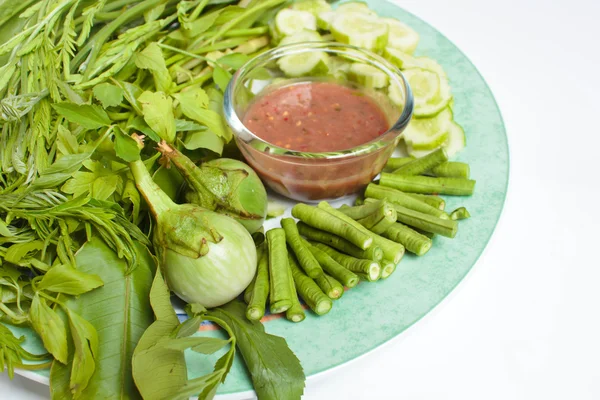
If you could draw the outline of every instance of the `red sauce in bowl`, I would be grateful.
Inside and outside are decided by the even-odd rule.
[[[389,129],[387,118],[381,109],[371,98],[360,91],[333,83],[319,82],[303,82],[274,90],[256,99],[249,107],[244,116],[243,124],[256,135],[268,143],[291,150],[311,152],[329,152],[353,148],[377,138]]]

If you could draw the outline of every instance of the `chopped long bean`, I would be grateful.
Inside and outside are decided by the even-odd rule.
[[[248,305],[246,315],[249,320],[256,321],[260,320],[264,316],[265,312],[266,304],[269,292],[269,258],[267,252],[263,251],[260,255],[257,269],[257,273],[251,296]],[[291,274],[289,274],[289,279],[291,279]]]
[[[415,158],[413,157],[401,157],[397,158],[389,158],[384,168],[387,171],[393,171],[415,160]]]
[[[286,319],[287,319],[293,322],[302,322],[305,318],[305,314],[304,309],[301,304],[299,300],[297,290],[294,281],[293,277],[293,273],[290,273],[289,277],[292,296],[292,305],[286,312]]]
[[[389,239],[402,244],[409,251],[419,256],[422,256],[430,250],[432,246],[432,242],[430,238],[422,234],[407,226],[400,223],[396,223],[386,231],[383,236]]]
[[[354,225],[320,208],[310,206],[301,203],[296,205],[292,209],[292,215],[313,227],[319,229],[329,232],[344,238],[358,247],[364,250],[368,249],[373,244],[373,239],[369,234],[358,228]]]
[[[315,281],[324,293],[330,298],[334,300],[341,298],[344,292],[344,288],[342,284],[334,278],[326,274],[324,274],[315,280]]]
[[[414,198],[422,201],[428,204],[433,207],[437,208],[443,211],[445,208],[446,203],[444,199],[442,197],[434,195],[430,195],[411,193],[404,193],[407,195]]]
[[[394,205],[397,212],[398,221],[410,226],[429,232],[435,233],[452,238],[456,236],[458,226],[457,222],[449,219],[443,219],[409,209],[399,205]],[[365,202],[372,202],[377,200],[366,198]]]
[[[274,314],[284,312],[292,306],[292,297],[290,291],[289,277],[290,271],[288,264],[288,253],[285,238],[285,231],[281,228],[276,228],[267,231],[267,239],[269,254],[268,260],[269,262],[270,300],[270,311]]]
[[[349,270],[357,274],[365,274],[368,278],[369,281],[374,281],[378,280],[381,274],[381,267],[379,263],[372,260],[359,259],[343,254],[324,244],[316,242],[312,242],[313,246],[321,250],[326,253],[337,262]]]
[[[409,176],[386,173],[381,173],[380,185],[391,187],[405,192],[427,194],[441,194],[465,196],[473,194],[476,181],[468,179],[456,178],[435,177],[421,176]]]
[[[313,253],[326,273],[330,275],[347,287],[351,288],[357,285],[359,281],[358,276],[333,259],[324,251],[310,244],[309,248]]]
[[[281,225],[285,232],[286,237],[286,241],[294,253],[302,268],[307,275],[313,279],[315,279],[323,275],[323,270],[313,255],[308,248],[307,249],[301,239],[295,220],[292,218],[285,218],[281,220]]]
[[[396,221],[396,211],[386,200],[382,200],[373,212],[361,218],[355,220],[372,232],[379,234],[383,233],[388,228]]]
[[[444,148],[441,147],[436,150],[420,158],[416,159],[411,162],[404,165],[393,171],[394,174],[407,175],[420,175],[443,163],[448,161],[448,156]]]
[[[256,274],[255,276],[244,292],[244,302],[248,304],[250,303],[252,296],[252,291],[253,293],[256,278]]]
[[[469,164],[464,163],[460,162],[453,162],[449,161],[441,164],[431,169],[429,172],[434,175],[440,177],[451,177],[469,179],[470,175],[470,168]]]
[[[316,229],[302,222],[298,222],[297,226],[299,233],[308,239],[326,244],[344,253],[357,258],[368,259],[379,261],[383,258],[383,252],[380,247],[376,245],[372,245],[366,250],[362,250],[346,240],[340,237],[327,232]]]
[[[382,266],[381,279],[386,279],[396,270],[397,264],[392,261],[388,260],[384,260],[381,264]]]
[[[470,213],[468,211],[465,207],[459,207],[450,214],[450,218],[453,220],[459,220],[466,219],[470,217]]]
[[[420,199],[417,199],[407,194],[393,188],[370,183],[367,187],[364,195],[369,198],[384,199],[388,200],[390,203],[397,204],[410,209],[444,219],[448,219],[449,217],[447,213],[440,209],[432,206]],[[369,205],[376,204],[374,203],[370,203]]]
[[[314,312],[319,315],[323,315],[330,311],[333,305],[332,301],[319,287],[315,281],[302,272],[293,256],[290,254],[288,260],[293,277],[295,285],[299,295]]]

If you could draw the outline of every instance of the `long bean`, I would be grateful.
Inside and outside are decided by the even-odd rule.
[[[476,181],[467,179],[457,178],[427,177],[429,176],[409,176],[386,173],[381,173],[380,185],[391,187],[406,192],[426,194],[438,194],[457,195],[461,196],[472,195],[474,191]]]
[[[466,219],[470,217],[470,213],[468,211],[465,207],[459,207],[450,214],[450,218],[453,220],[459,220]]]
[[[374,241],[370,235],[354,225],[322,209],[301,203],[296,205],[292,209],[292,215],[313,227],[319,229],[329,232],[344,238],[358,247],[364,250],[368,249]],[[358,224],[359,228],[362,225]]]
[[[301,239],[295,220],[292,218],[285,218],[281,220],[281,225],[285,232],[286,241],[294,253],[300,264],[300,265],[306,274],[313,279],[315,279],[323,275],[323,270],[313,255],[308,248],[307,249]]]
[[[394,174],[407,175],[420,175],[441,164],[448,161],[448,156],[444,148],[440,148],[420,158],[416,159],[411,162],[404,165],[393,171]]]
[[[260,320],[264,316],[265,312],[266,304],[269,292],[269,259],[267,251],[262,251],[259,259],[256,276],[251,296],[248,305],[246,315],[249,320],[256,321]],[[291,274],[289,274],[289,279],[291,279]]]
[[[388,260],[384,260],[381,265],[382,265],[381,279],[386,279],[396,270],[397,266],[397,264],[392,261]]]
[[[437,166],[431,169],[429,172],[434,175],[440,177],[451,177],[469,179],[470,175],[470,168],[469,164],[464,163],[460,162],[452,162],[448,161]]]
[[[334,278],[326,274],[324,274],[315,280],[315,281],[324,293],[330,298],[334,300],[341,298],[344,292],[344,288],[342,284]]]
[[[290,271],[288,264],[288,255],[285,238],[285,231],[281,228],[277,228],[267,231],[267,240],[269,252],[269,267],[270,289],[270,311],[274,314],[284,312],[292,306],[292,297],[290,291],[289,277]]]
[[[428,204],[433,207],[437,208],[443,211],[445,208],[446,203],[444,199],[442,197],[434,195],[419,194],[413,193],[404,193],[407,195],[414,198],[422,201]]]
[[[395,209],[387,201],[383,200],[382,201],[374,212],[356,221],[374,233],[379,234],[383,233],[388,228],[396,221],[397,217]]]
[[[419,256],[426,254],[432,248],[432,242],[430,238],[421,234],[409,227],[400,223],[396,223],[386,231],[386,232],[382,235],[389,239],[402,244],[409,251]]]
[[[305,314],[304,309],[301,304],[299,300],[297,290],[294,282],[293,273],[290,273],[289,277],[292,296],[292,305],[286,312],[286,319],[287,319],[293,322],[302,322],[305,318]]]
[[[351,288],[357,285],[359,281],[358,276],[333,259],[327,253],[316,247],[310,244],[309,248],[320,263],[325,272],[333,277],[347,287]]]
[[[407,208],[443,219],[447,219],[450,217],[444,211],[430,205],[420,199],[417,199],[407,194],[395,189],[388,187],[370,183],[367,187],[364,195],[369,198],[383,199],[387,200],[391,203],[400,205]]]
[[[326,295],[312,279],[302,272],[293,256],[290,254],[288,260],[293,277],[295,285],[299,295],[305,302],[316,314],[321,315],[325,314],[331,310],[333,304],[331,299]]]
[[[326,253],[337,262],[349,270],[357,274],[365,274],[368,278],[369,281],[375,281],[379,279],[381,274],[381,267],[379,263],[371,260],[358,259],[338,252],[332,248],[321,243],[313,242],[313,246],[321,250]]]
[[[398,158],[389,158],[384,168],[387,171],[393,171],[415,160],[415,158],[413,157],[402,157]]]

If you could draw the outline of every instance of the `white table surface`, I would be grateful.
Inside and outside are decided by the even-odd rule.
[[[510,144],[511,170],[508,198],[502,217],[492,240],[471,273],[447,299],[428,316],[383,348],[320,379],[309,381],[305,397],[310,400],[353,399],[465,400],[600,399],[600,256],[594,252],[600,248],[600,212],[594,202],[600,198],[600,69],[600,0],[404,0],[397,3],[435,26],[467,54],[484,76],[495,95],[505,119]],[[0,373],[0,399],[36,400],[49,398],[47,388],[19,377],[12,381]]]

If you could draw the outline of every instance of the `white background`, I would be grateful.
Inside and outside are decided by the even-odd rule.
[[[305,398],[309,400],[347,399],[470,400],[570,399],[585,400],[600,399],[600,220],[598,206],[600,191],[600,2],[596,0],[402,0],[397,3],[436,27],[466,53],[483,74],[496,97],[506,122],[511,156],[511,171],[508,198],[501,220],[490,244],[472,271],[456,291],[427,317],[383,348],[328,375],[308,382]],[[47,388],[19,377],[11,383],[5,374],[0,374],[0,399],[49,399]]]

